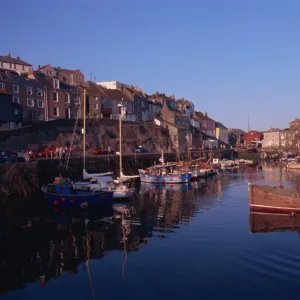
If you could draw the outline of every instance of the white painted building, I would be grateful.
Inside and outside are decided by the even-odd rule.
[[[264,138],[263,139],[262,144],[262,148],[270,148],[285,147],[286,145],[286,132],[277,128],[276,129],[272,128],[266,132],[263,133]]]
[[[32,70],[32,65],[31,65],[26,62],[21,60],[20,57],[13,58],[9,53],[8,55],[4,56],[0,56],[0,69],[3,69],[17,72],[20,76],[23,73],[28,73],[31,68]]]
[[[104,87],[108,89],[120,89],[118,90],[122,89],[122,86],[127,87],[128,87],[128,85],[120,82],[118,81],[107,81],[103,82],[97,82],[96,84]]]

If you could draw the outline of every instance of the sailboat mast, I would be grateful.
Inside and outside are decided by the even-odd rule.
[[[120,106],[120,110],[119,127],[119,139],[120,137],[119,146],[119,161],[120,175],[120,179],[122,176],[122,170],[123,172],[122,163],[122,120],[123,104],[123,97],[122,99],[122,105]]]
[[[83,170],[87,169],[86,168],[86,164],[85,160],[86,154],[86,91],[84,88],[84,95],[83,116]]]

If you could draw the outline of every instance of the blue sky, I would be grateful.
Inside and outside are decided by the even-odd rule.
[[[179,98],[184,97],[194,102],[197,110],[207,111],[209,116],[223,123],[228,127],[247,129],[249,115],[251,129],[263,130],[272,127],[288,128],[288,122],[300,116],[300,0],[159,0],[59,0],[45,1],[37,0],[11,0],[1,3],[2,17],[2,30],[0,46],[0,54],[10,53],[36,66],[48,63],[56,66],[81,69],[88,78],[90,73],[97,81],[116,80],[139,86],[148,94],[158,91],[174,95]]]

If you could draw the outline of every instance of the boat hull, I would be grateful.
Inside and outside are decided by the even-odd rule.
[[[192,178],[192,174],[190,173],[172,174],[157,176],[149,174],[143,170],[139,170],[141,182],[146,183],[165,184],[178,184],[190,182]]]
[[[250,210],[253,212],[263,212],[286,213],[300,213],[300,194],[291,189],[287,189],[275,188],[267,186],[262,186],[249,184],[248,188],[249,202]]]
[[[78,194],[80,193],[70,194],[66,194],[50,193],[42,190],[44,193],[46,200],[47,198],[48,205],[53,206],[53,205],[62,207],[66,208],[71,207],[80,207],[95,206],[110,203],[112,203],[113,199],[113,192],[111,191],[106,191],[94,193],[86,193]]]

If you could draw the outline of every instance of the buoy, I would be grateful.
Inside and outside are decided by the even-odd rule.
[[[88,207],[88,203],[86,202],[84,202],[80,204],[80,207],[83,208],[87,208]]]

